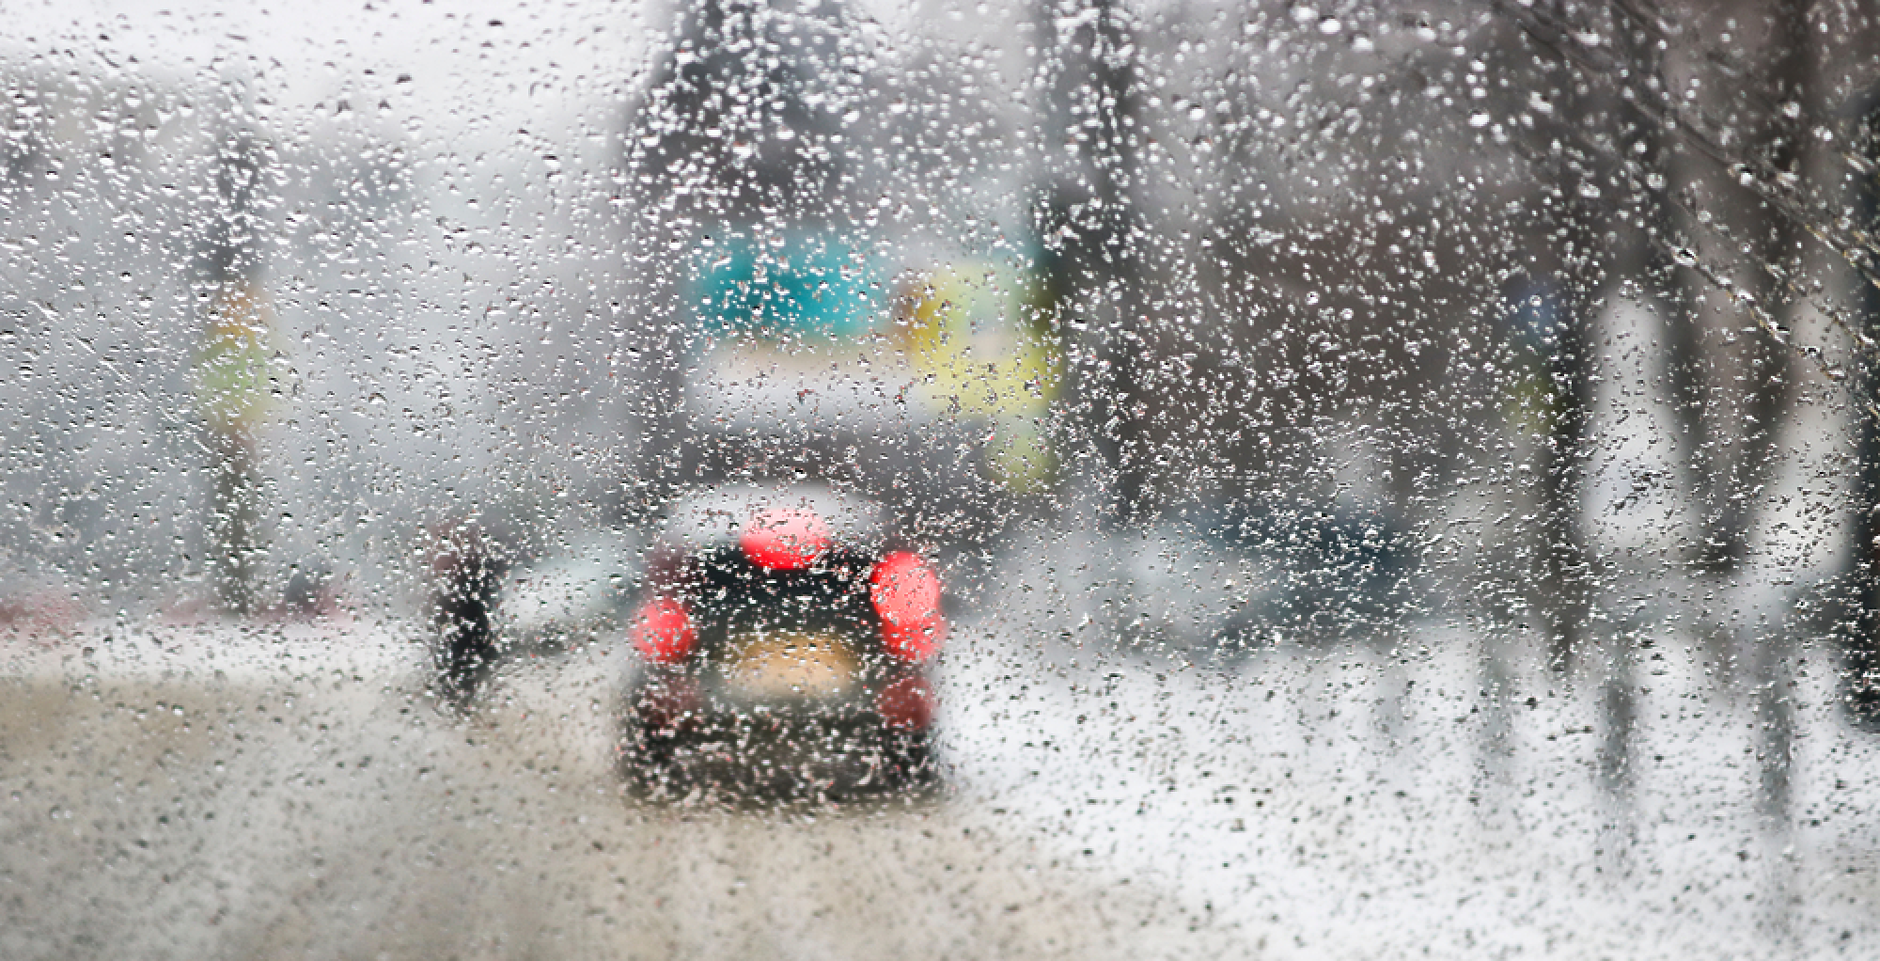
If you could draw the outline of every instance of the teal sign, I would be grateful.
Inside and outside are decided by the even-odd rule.
[[[741,237],[714,232],[700,247],[692,300],[695,316],[707,327],[762,336],[789,336],[831,339],[859,336],[874,326],[882,308],[883,295],[870,257],[830,234],[787,236],[781,239]]]

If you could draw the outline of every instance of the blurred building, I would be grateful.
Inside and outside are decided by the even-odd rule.
[[[1039,282],[1029,252],[995,259],[955,257],[920,243],[884,209],[905,143],[886,118],[895,115],[870,67],[877,60],[841,5],[710,1],[681,6],[668,48],[628,122],[627,164],[642,210],[641,247],[657,262],[639,296],[654,324],[666,304],[677,323],[659,352],[678,376],[659,393],[670,410],[652,442],[662,486],[816,478],[857,486],[908,514],[956,532],[974,526],[1012,492],[1036,489],[1053,475],[1042,418],[1058,381],[1040,325]]]

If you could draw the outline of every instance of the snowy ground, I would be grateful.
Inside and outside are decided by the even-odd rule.
[[[334,629],[102,628],[51,647],[13,642],[0,658],[0,951],[5,957],[572,957],[854,957],[1795,958],[1880,956],[1880,782],[1875,775],[1880,740],[1846,730],[1831,709],[1832,677],[1825,655],[1806,652],[1791,691],[1797,757],[1786,827],[1759,802],[1759,702],[1718,685],[1708,651],[1667,630],[1636,671],[1638,731],[1629,791],[1602,788],[1600,683],[1584,679],[1572,690],[1521,663],[1485,670],[1480,642],[1454,629],[1423,627],[1380,649],[1278,647],[1228,669],[1111,653],[1056,601],[1012,599],[959,627],[942,669],[953,793],[936,805],[840,813],[684,814],[639,808],[621,798],[607,771],[608,714],[626,654],[605,647],[511,667],[475,721],[450,723],[422,695],[423,656],[411,638],[367,624]]]
[[[1570,688],[1526,658],[1484,659],[1484,643],[1456,629],[1424,625],[1378,646],[1278,646],[1231,668],[1186,666],[1177,658],[1120,654],[1083,630],[1075,590],[1030,592],[962,634],[948,660],[948,728],[966,809],[1026,825],[1070,863],[1089,866],[1105,877],[1175,891],[1183,906],[1277,957],[1859,958],[1880,956],[1880,830],[1868,815],[1880,807],[1880,737],[1849,730],[1836,710],[1832,656],[1806,649],[1777,693],[1793,716],[1793,758],[1786,815],[1762,799],[1768,699],[1742,689],[1751,640],[1720,657],[1660,610],[1630,682],[1636,719],[1627,776],[1613,777],[1598,757],[1621,746],[1608,739],[1600,703],[1613,692],[1597,661]]]

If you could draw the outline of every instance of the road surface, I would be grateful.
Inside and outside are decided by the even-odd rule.
[[[618,665],[610,651],[511,667],[467,722],[439,713],[423,691],[423,661],[410,641],[376,630],[245,632],[169,628],[69,639],[52,650],[15,650],[0,699],[0,958],[233,958],[1121,958],[1236,954],[1235,935],[1207,931],[1163,894],[1071,864],[1012,818],[961,810],[960,801],[741,812],[646,806],[625,798],[607,769],[606,721]]]
[[[1450,628],[1416,628],[1389,644],[1315,648],[1281,645],[1231,667],[1197,668],[1168,655],[1120,654],[1054,619],[1064,605],[1045,597],[1036,611],[1016,601],[959,626],[940,672],[950,790],[934,803],[759,811],[652,807],[625,798],[609,771],[608,722],[626,653],[616,645],[510,665],[468,720],[441,713],[425,692],[422,645],[387,627],[105,626],[56,642],[11,640],[0,654],[0,958],[921,958],[1880,957],[1880,741],[1839,724],[1827,656],[1806,651],[1787,690],[1795,721],[1794,802],[1781,825],[1757,796],[1760,721],[1752,703],[1720,692],[1703,649],[1666,644],[1636,675],[1639,725],[1626,789],[1601,788],[1598,685],[1572,690],[1518,666],[1489,677],[1480,643]]]

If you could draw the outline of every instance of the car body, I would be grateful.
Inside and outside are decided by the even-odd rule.
[[[821,488],[778,491],[733,491],[677,504],[651,555],[643,597],[629,631],[639,663],[625,690],[618,747],[621,770],[630,784],[646,795],[676,799],[705,795],[766,801],[835,801],[863,795],[920,793],[937,782],[932,735],[936,699],[928,668],[946,634],[938,574],[919,554],[895,547],[871,506]]]
[[[1025,584],[1032,617],[1066,616],[1099,643],[1113,643],[1126,653],[1219,666],[1238,665],[1281,640],[1315,644],[1360,637],[1385,640],[1409,607],[1412,545],[1383,512],[1342,505],[1249,506],[1212,500],[1172,505],[1151,523],[1134,528],[1073,530],[1019,543],[1011,550],[1012,575]]]

